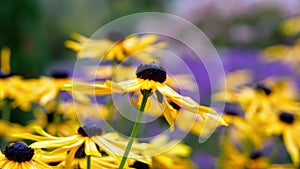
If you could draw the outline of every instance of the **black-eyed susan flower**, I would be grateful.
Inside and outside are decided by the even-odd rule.
[[[261,169],[269,167],[269,159],[260,151],[254,151],[249,154],[249,153],[240,152],[239,150],[235,148],[232,144],[226,143],[225,145],[224,143],[225,148],[224,152],[225,154],[223,158],[219,159],[220,161],[221,159],[220,166],[220,167],[225,169],[240,168],[259,169]]]
[[[294,100],[297,100],[297,94],[295,86],[292,82],[287,79],[273,79],[269,78],[262,82],[257,83],[252,86],[242,86],[231,91],[227,93],[226,98],[228,102],[239,104],[242,108],[245,113],[245,118],[250,119],[248,120],[254,119],[258,122],[265,123],[265,119],[268,119],[269,113],[273,113],[276,111],[276,107],[280,105],[283,109],[297,106],[299,104]]]
[[[30,145],[34,148],[48,148],[55,149],[50,153],[66,152],[68,153],[65,165],[69,168],[74,160],[76,153],[79,149],[83,149],[86,156],[101,157],[103,152],[116,158],[122,156],[128,141],[126,139],[122,139],[117,133],[102,133],[102,129],[94,125],[86,125],[78,128],[78,134],[73,135],[68,137],[56,137],[49,134],[45,132],[42,128],[38,127],[34,128],[39,135],[35,135],[28,133],[14,135],[17,137],[37,141]],[[131,157],[142,161],[148,163],[146,159],[132,152],[130,154]],[[136,146],[138,147],[138,145],[133,145]],[[135,150],[135,148],[132,149]]]
[[[284,144],[287,150],[290,155],[295,166],[295,167],[299,167],[300,157],[300,124],[299,113],[293,112],[281,111],[271,116],[269,116],[268,121],[268,125],[266,129],[267,133],[273,135],[282,135]]]
[[[65,90],[71,90],[73,87],[73,90],[82,92],[88,94],[94,94],[102,95],[116,93],[138,93],[139,99],[137,104],[141,105],[143,93],[145,91],[150,91],[157,99],[161,103],[167,105],[164,114],[164,116],[172,127],[177,116],[175,110],[170,106],[170,102],[171,102],[188,111],[194,113],[201,115],[204,118],[212,118],[216,120],[223,125],[227,125],[227,123],[221,118],[219,114],[214,111],[213,109],[200,105],[192,99],[190,97],[182,96],[175,91],[167,85],[165,83],[167,76],[165,69],[159,66],[156,63],[152,62],[149,64],[143,64],[138,67],[136,71],[136,76],[134,79],[125,81],[118,82],[106,81],[105,83],[97,84],[92,85],[79,83],[73,85],[65,85]],[[147,104],[150,104],[148,100]]]
[[[61,100],[58,106],[54,105],[57,103],[53,102],[50,102],[42,108],[36,107],[33,111],[33,112],[35,116],[35,120],[30,121],[29,125],[32,126],[40,126],[46,130],[49,134],[54,135],[68,136],[72,135],[76,133],[79,123],[77,119],[77,116],[75,108],[72,102],[65,101]]]
[[[125,163],[133,142],[138,130],[140,121],[145,108],[147,109],[151,103],[148,101],[148,97],[154,94],[158,102],[165,104],[169,101],[173,102],[178,105],[182,108],[194,113],[201,115],[204,118],[211,118],[215,120],[223,125],[228,125],[219,115],[219,114],[212,109],[200,105],[189,97],[182,96],[175,91],[167,85],[165,83],[167,76],[165,69],[159,66],[154,62],[148,64],[142,64],[137,68],[136,73],[136,78],[127,81],[117,82],[107,81],[104,83],[93,85],[79,83],[79,84],[70,85],[66,85],[64,89],[68,90],[72,89],[76,91],[80,91],[87,94],[95,94],[103,95],[115,93],[138,93],[138,100],[137,104],[140,109],[139,113],[137,116],[137,121],[134,126],[127,146],[121,162],[119,168],[123,167]],[[165,111],[164,116],[172,128],[174,124],[174,117],[178,117],[170,111]]]
[[[33,131],[30,125],[26,126],[23,126],[17,123],[9,122],[5,120],[0,120],[0,129],[1,127],[0,133],[0,137],[5,139],[8,140],[13,141],[18,139],[12,136],[14,134],[26,133],[29,132],[33,132]]]
[[[124,38],[122,37],[118,38],[102,39],[99,40],[89,39],[79,34],[72,34],[72,38],[79,42],[72,41],[68,41],[65,43],[67,47],[72,49],[78,52],[78,57],[83,58],[102,58],[102,56],[104,60],[113,60],[122,61],[128,57],[129,55],[134,58],[145,63],[156,60],[152,56],[155,51],[159,48],[164,48],[166,45],[162,42],[158,42],[158,37],[152,34],[139,36],[135,35],[130,35]],[[142,50],[144,52],[138,52]]]
[[[34,149],[28,146],[21,142],[16,142],[6,147],[2,155],[1,151],[0,154],[0,165],[2,169],[51,169],[51,167],[40,161],[36,157],[36,155]]]

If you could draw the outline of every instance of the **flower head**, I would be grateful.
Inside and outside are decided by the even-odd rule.
[[[165,69],[158,65],[154,62],[147,64],[142,64],[137,68],[136,72],[136,76],[134,79],[125,81],[117,82],[107,81],[104,83],[96,84],[92,85],[79,83],[73,85],[65,85],[65,90],[73,90],[82,92],[86,94],[93,94],[94,92],[99,95],[102,95],[116,93],[138,93],[138,98],[137,105],[141,104],[144,91],[150,91],[157,99],[161,104],[167,105],[164,112],[164,116],[170,125],[172,130],[175,121],[177,117],[177,110],[172,107],[171,104],[175,104],[179,107],[193,113],[199,114],[204,118],[211,118],[216,120],[223,125],[227,125],[227,123],[221,118],[219,114],[212,109],[204,106],[199,105],[199,104],[189,97],[183,96],[176,92],[172,88],[165,84],[167,78],[167,74]],[[147,104],[150,105],[150,101],[147,101]]]
[[[37,159],[36,158],[35,153],[33,148],[29,147],[23,143],[21,142],[17,142],[6,147],[4,151],[4,156],[1,152],[0,155],[0,166],[4,169],[14,168],[15,169],[30,169],[34,168],[38,169],[43,168],[52,168]]]
[[[76,156],[78,157],[82,155],[86,156],[101,157],[105,154],[111,155],[111,156],[116,158],[121,157],[125,148],[128,140],[120,138],[116,133],[103,133],[101,128],[92,124],[88,124],[90,125],[85,125],[78,128],[78,134],[66,137],[56,137],[46,133],[43,129],[39,127],[35,127],[36,132],[40,135],[34,135],[29,133],[19,134],[14,135],[20,138],[32,140],[37,141],[30,145],[33,148],[48,148],[55,149],[50,153],[57,153],[62,152],[67,153],[66,164],[67,168],[72,165],[72,162]],[[141,156],[131,152],[130,155],[133,158],[140,160],[144,162],[149,163],[146,159]],[[137,149],[141,149],[137,143],[133,145],[133,150]],[[78,154],[80,150],[81,154]]]

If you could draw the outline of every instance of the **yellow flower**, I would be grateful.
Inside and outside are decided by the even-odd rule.
[[[26,146],[24,143],[18,142],[6,147],[3,155],[0,151],[0,165],[2,169],[51,169],[51,167],[40,161],[36,157],[36,155],[33,148]]]
[[[72,34],[72,38],[79,42],[70,41],[66,41],[66,46],[74,50],[78,53],[78,57],[83,58],[103,58],[103,60],[114,60],[121,61],[125,60],[129,56],[130,56],[136,59],[145,63],[156,60],[152,57],[158,48],[164,48],[166,43],[157,42],[157,36],[152,34],[140,36],[134,35],[130,35],[123,39],[121,38],[116,39],[112,37],[112,40],[108,39],[101,39],[99,40],[89,39],[79,34]]]
[[[299,68],[300,60],[300,56],[299,58],[300,52],[300,39],[297,39],[297,40],[294,45],[290,46],[282,45],[276,45],[268,47],[263,51],[264,56],[265,54],[265,59],[268,61],[281,61],[281,62],[289,64],[290,66],[299,72],[300,72]]]
[[[231,169],[235,168],[240,169],[244,168],[255,169],[261,169],[266,168],[269,166],[269,162],[268,160],[261,151],[255,151],[249,154],[247,154],[240,152],[231,144],[229,143],[224,143],[225,149],[224,153],[226,153],[222,159],[219,159],[223,161],[222,162],[220,167],[226,169]]]
[[[269,121],[268,126],[266,130],[271,135],[282,135],[285,146],[291,157],[295,166],[299,168],[300,150],[300,128],[299,109],[297,113],[283,111],[275,114],[276,115],[271,116],[270,115],[268,119]]]
[[[191,169],[196,168],[189,158],[190,155],[192,151],[192,148],[187,145],[186,145],[179,140],[176,140],[168,141],[168,137],[166,135],[162,135],[157,137],[156,137],[150,141],[147,145],[147,149],[145,151],[141,152],[146,155],[152,156],[152,164],[150,167],[148,164],[148,168],[154,168],[173,169],[173,168],[184,169],[188,168]],[[143,164],[143,163],[139,161],[135,161],[131,166],[134,167],[141,166],[145,166],[146,169],[147,164]]]
[[[11,140],[18,140],[14,137],[11,136],[14,134],[18,134],[22,133],[31,132],[33,131],[29,125],[27,126],[23,126],[19,124],[5,121],[4,120],[0,120],[0,129],[1,127],[0,133],[1,137],[3,137],[7,140],[13,141]]]
[[[46,130],[49,134],[54,135],[68,136],[73,134],[76,133],[79,124],[77,118],[77,114],[76,114],[74,106],[72,102],[67,102],[61,101],[58,106],[56,111],[55,109],[54,111],[54,103],[42,108],[37,107],[33,110],[35,117],[36,120],[30,121],[29,125],[32,126],[40,126]]]
[[[102,151],[109,155],[117,158],[122,156],[128,141],[125,139],[120,138],[119,134],[113,133],[104,133],[103,135],[101,128],[94,125],[86,125],[78,128],[78,134],[73,135],[68,137],[56,137],[49,134],[45,132],[42,128],[38,127],[35,128],[37,133],[41,135],[34,135],[29,133],[21,134],[17,134],[14,136],[25,139],[33,140],[38,141],[31,144],[31,147],[36,148],[56,148],[52,153],[64,152],[68,152],[66,163],[66,169],[70,167],[77,151],[82,147],[86,155],[89,156],[102,157]],[[146,159],[132,152],[131,151],[130,157],[149,163]],[[137,146],[137,149],[144,149],[139,147],[136,142],[133,146],[133,151],[135,150],[134,146]]]
[[[96,66],[87,68],[87,73],[91,78],[102,79],[112,79],[117,82],[124,81],[129,79],[133,79],[131,78],[134,77],[136,71],[136,67],[132,66],[116,65],[115,66],[109,65],[101,65],[100,67]],[[179,81],[180,83],[180,89],[182,89],[190,91],[196,91],[196,87],[197,87],[191,76],[190,76],[186,74],[178,74],[170,76],[166,79],[166,84],[174,88],[179,88],[178,83]]]
[[[226,95],[227,102],[236,103],[241,106],[245,113],[245,118],[251,120],[255,119],[257,122],[265,123],[265,120],[268,119],[269,114],[275,112],[278,106],[280,106],[284,109],[294,107],[296,107],[300,104],[296,102],[298,96],[296,90],[295,85],[287,79],[269,79],[258,83],[251,87],[247,86],[243,86],[235,89],[230,92]]]
[[[300,32],[300,16],[296,16],[298,17],[294,17],[287,20],[283,23],[282,27],[282,31],[285,35],[290,36],[295,35]]]
[[[82,92],[86,94],[97,94],[102,95],[116,93],[137,93],[139,99],[137,104],[140,105],[142,100],[143,92],[146,91],[151,91],[158,101],[164,105],[166,105],[166,109],[164,112],[164,116],[168,122],[172,130],[174,123],[174,121],[177,117],[177,111],[169,104],[172,102],[177,105],[181,108],[193,113],[199,114],[204,118],[210,118],[214,119],[223,125],[228,125],[219,115],[219,114],[212,109],[208,107],[202,106],[189,97],[182,96],[165,84],[167,77],[166,71],[164,69],[153,62],[149,64],[141,65],[137,68],[136,74],[136,78],[130,80],[119,82],[106,81],[105,83],[91,85],[87,84],[78,83],[74,83],[74,85],[65,85],[64,90],[71,90],[73,87],[73,90]],[[146,108],[151,106],[151,104],[148,100]]]

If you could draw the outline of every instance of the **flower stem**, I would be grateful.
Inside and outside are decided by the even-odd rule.
[[[150,96],[151,90],[144,90],[142,91],[143,97],[139,113],[138,113],[136,121],[133,128],[127,145],[121,161],[119,167],[119,169],[123,169],[124,166],[126,162],[127,158],[128,155],[132,146],[134,140],[138,132],[138,131],[140,124],[141,119],[145,108],[148,97]]]
[[[59,109],[61,97],[61,95],[59,91],[55,100],[54,110],[53,114],[54,112],[53,117],[53,122],[55,126],[55,133],[57,136],[58,132],[58,126],[60,122]]]
[[[91,167],[91,155],[88,155],[87,158],[87,169],[90,169]]]
[[[8,122],[10,122],[10,111],[11,113],[10,107],[8,101],[5,101],[4,99],[3,103],[2,114],[2,119]]]

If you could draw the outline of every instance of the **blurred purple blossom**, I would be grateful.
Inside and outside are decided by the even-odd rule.
[[[215,157],[209,154],[205,153],[197,153],[192,156],[193,162],[199,167],[197,168],[206,169],[211,169],[216,167],[216,162]]]

